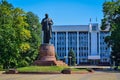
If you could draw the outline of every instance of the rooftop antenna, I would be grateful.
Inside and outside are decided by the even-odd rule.
[[[91,21],[91,17],[89,21],[90,21],[91,24],[92,19]]]
[[[96,16],[96,23],[98,21]]]

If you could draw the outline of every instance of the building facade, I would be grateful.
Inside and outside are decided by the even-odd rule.
[[[67,64],[68,62],[68,54],[71,48],[74,51],[76,59],[76,63],[77,65],[84,64],[98,65],[102,64],[104,65],[109,64],[110,60],[110,56],[111,50],[105,42],[104,40],[106,36],[109,36],[110,34],[109,30],[100,30],[100,28],[98,24],[96,23],[91,23],[88,25],[65,25],[57,26],[53,26],[51,43],[52,44],[55,46],[56,52],[60,60],[62,60],[66,62]]]

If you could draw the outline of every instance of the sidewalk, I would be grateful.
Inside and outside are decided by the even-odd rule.
[[[77,68],[102,68],[107,69],[111,67],[109,66],[72,66],[70,67]]]
[[[42,75],[44,74],[40,75],[42,74],[0,74],[0,80],[120,80],[120,73],[116,73],[112,72],[108,73],[110,72],[94,72],[96,73],[82,74],[48,74]]]

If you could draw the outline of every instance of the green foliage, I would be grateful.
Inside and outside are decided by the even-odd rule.
[[[29,64],[26,60],[22,60],[18,63],[18,67],[29,66]]]
[[[74,65],[75,65],[76,61],[75,54],[73,50],[71,48],[68,54],[68,65],[71,65],[69,66]]]
[[[28,13],[26,14],[23,10],[19,8],[15,8],[5,0],[2,0],[0,3],[0,64],[3,65],[3,68],[11,68],[25,66],[30,65],[36,57],[36,56],[38,53],[38,47],[40,44],[40,34],[41,29],[38,17],[33,15],[31,19],[27,16],[29,15]],[[33,25],[27,21],[35,22],[33,23],[36,28],[33,28]]]
[[[36,58],[38,54],[38,49],[41,43],[41,39],[42,41],[41,36],[41,24],[40,24],[38,16],[31,12],[27,12],[26,17],[26,21],[29,25],[28,29],[31,33],[31,37],[32,37],[29,41],[29,42],[31,46],[30,50],[29,51],[29,58],[31,59],[28,60],[30,64],[31,62],[31,65]]]
[[[0,66],[0,71],[2,71],[3,70],[3,66],[1,64]]]
[[[67,67],[53,66],[31,66],[27,67],[24,67],[16,69],[21,72],[61,72],[64,68],[68,68]]]
[[[120,0],[115,0],[117,1],[113,1],[105,2],[103,5],[104,19],[102,21],[102,27],[100,28],[105,29],[107,25],[110,25],[111,29],[111,36],[107,36],[105,39],[105,40],[109,45],[110,46],[112,47],[112,51],[111,56],[115,56],[114,61],[115,59],[116,63],[120,63],[120,32],[119,34],[120,30]]]
[[[111,30],[117,29],[115,28],[117,27],[113,24],[115,24],[115,19],[116,21],[118,17],[119,19],[120,14],[119,16],[120,8],[120,0],[115,0],[117,1],[109,1],[104,3],[103,6],[104,19],[102,19],[102,26],[101,27],[103,30],[106,29],[106,26],[109,25],[111,26]]]
[[[88,70],[87,69],[77,68],[72,68],[61,66],[27,66],[29,67],[24,67],[18,68],[16,69],[20,72],[61,72],[63,70],[69,69],[74,72],[88,72]]]
[[[0,17],[0,53],[1,51],[0,56],[0,63],[3,64],[4,69],[5,68],[13,67],[12,66],[17,64],[16,61],[20,55],[19,54],[19,50],[20,52],[19,48],[20,41],[17,40],[16,42],[16,37],[18,37],[17,31],[18,33],[21,32],[14,29],[15,28],[14,19],[15,16],[13,12],[16,10],[12,8],[14,7],[13,6],[9,4],[5,1],[2,1],[0,5],[0,14],[1,12]],[[19,44],[15,44],[18,43],[19,43]],[[20,16],[19,14],[18,16]]]

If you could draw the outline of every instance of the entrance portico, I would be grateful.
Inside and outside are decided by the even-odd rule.
[[[94,60],[91,59],[87,61],[91,64],[89,65],[98,65],[100,63],[100,59],[92,59]]]

